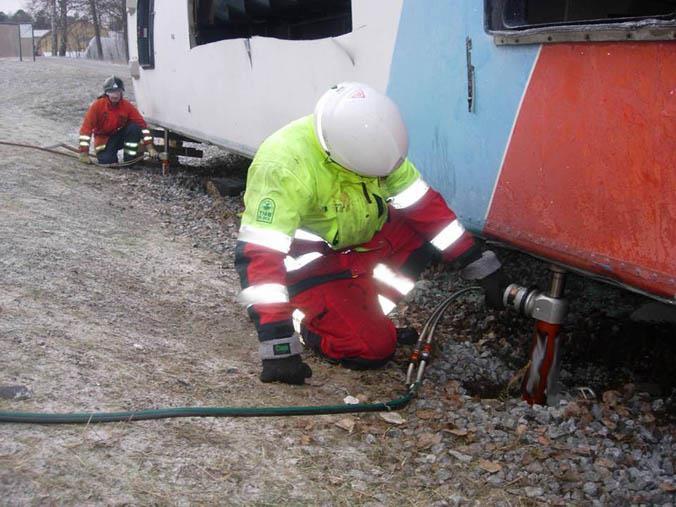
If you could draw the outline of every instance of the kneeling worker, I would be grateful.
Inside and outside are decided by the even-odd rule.
[[[263,383],[275,381],[300,385],[313,372],[301,359],[301,341],[328,360],[356,370],[381,366],[393,355],[398,341],[406,342],[386,314],[409,292],[429,261],[435,258],[451,263],[467,279],[475,279],[485,288],[487,304],[500,308],[503,277],[500,262],[493,252],[485,251],[463,227],[440,194],[428,186],[407,156],[408,134],[397,106],[386,96],[361,83],[343,83],[328,90],[317,103],[313,114],[299,119],[278,130],[261,144],[249,169],[235,260],[243,289],[238,299],[246,306],[258,332]]]
[[[118,162],[117,151],[124,149],[123,158],[125,162],[132,160],[140,156],[141,137],[146,150],[151,158],[156,158],[158,154],[152,143],[152,137],[144,119],[135,106],[124,98],[124,85],[121,79],[111,76],[105,80],[103,87],[104,93],[91,104],[84,118],[80,131],[79,141],[80,155],[80,162],[90,164],[89,151],[93,135],[96,156],[99,163],[104,164],[113,164]]]

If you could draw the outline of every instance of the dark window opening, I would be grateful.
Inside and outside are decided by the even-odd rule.
[[[139,0],[137,11],[137,40],[139,64],[144,68],[154,68],[153,19],[154,21],[154,0]]]
[[[496,42],[509,43],[557,42],[581,40],[623,40],[627,39],[648,40],[673,39],[676,26],[676,0],[484,0],[485,27],[488,32],[496,35]],[[528,36],[519,38],[525,32]]]
[[[597,0],[593,1],[585,0],[511,0],[512,8],[505,11],[505,26],[515,28],[559,24],[598,23],[619,22],[644,18],[673,17],[676,6],[676,0]]]
[[[194,36],[196,46],[226,39],[245,38],[260,36],[291,40],[312,40],[336,36],[351,32],[352,27],[351,0],[195,0],[193,4]]]

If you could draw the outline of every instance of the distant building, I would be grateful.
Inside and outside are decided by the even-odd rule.
[[[71,57],[85,57],[85,53],[91,39],[95,36],[93,24],[87,21],[81,20],[70,22],[68,26],[66,56]],[[52,31],[47,29],[36,43],[36,50],[38,55],[48,56],[52,55]],[[102,39],[108,36],[108,30],[101,28],[100,30]],[[57,54],[61,39],[61,33],[57,30]]]

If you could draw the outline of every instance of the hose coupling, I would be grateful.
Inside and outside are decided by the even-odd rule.
[[[562,324],[566,314],[568,305],[567,300],[563,298],[552,297],[534,288],[529,288],[515,284],[511,284],[506,289],[503,296],[503,302],[506,308],[511,308],[529,317],[552,324]]]

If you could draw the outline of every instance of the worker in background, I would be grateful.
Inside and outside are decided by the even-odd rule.
[[[476,280],[484,287],[488,305],[500,308],[505,284],[500,262],[493,252],[485,251],[465,229],[439,193],[429,187],[408,157],[408,134],[396,104],[386,96],[362,83],[342,83],[328,90],[317,103],[313,114],[300,118],[271,135],[261,144],[249,169],[235,260],[242,287],[239,299],[256,325],[262,366],[261,381],[300,384],[313,373],[301,358],[301,341],[329,361],[354,369],[376,368],[388,362],[398,343],[414,343],[418,336],[397,329],[387,315],[414,286],[414,282],[429,262],[436,258],[452,264],[464,278]]]
[[[111,164],[118,163],[118,150],[124,150],[123,158],[126,163],[142,155],[141,146],[142,143],[151,158],[156,158],[158,154],[152,143],[153,139],[144,119],[135,106],[124,98],[124,85],[121,79],[115,76],[111,76],[104,81],[103,88],[104,93],[91,104],[84,118],[80,131],[79,143],[80,153],[79,160],[85,164],[90,164],[89,150],[93,138],[94,142],[94,148],[98,162],[102,164]]]

